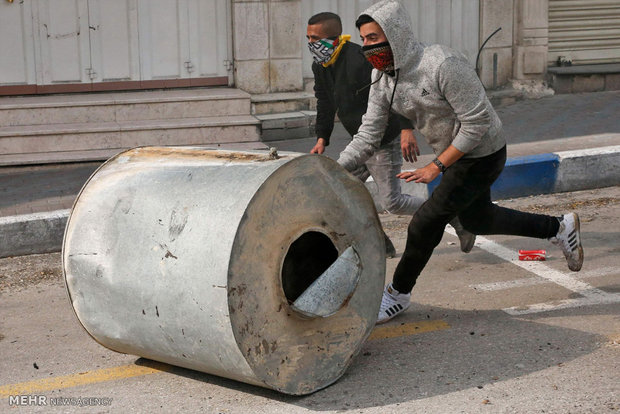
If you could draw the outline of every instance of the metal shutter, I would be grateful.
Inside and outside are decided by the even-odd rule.
[[[591,64],[614,63],[620,62],[620,0],[549,0],[549,64],[555,65],[559,56],[566,56],[571,58],[573,64]]]

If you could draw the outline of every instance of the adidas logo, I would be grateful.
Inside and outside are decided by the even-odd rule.
[[[424,97],[430,94],[427,90],[423,88],[421,95],[423,97]]]
[[[569,233],[568,238],[568,243],[571,250],[572,251],[576,250],[578,246],[578,242],[576,232],[577,231],[573,230]]]
[[[400,304],[396,304],[385,310],[388,316],[392,316],[403,310],[403,306]]]

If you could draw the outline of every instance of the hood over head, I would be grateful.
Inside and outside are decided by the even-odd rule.
[[[422,45],[416,40],[411,24],[410,16],[400,1],[394,0],[383,0],[373,5],[360,14],[369,16],[381,27],[385,34],[392,50],[394,57],[394,65],[395,69],[399,69],[408,64],[416,65],[420,60],[423,49]]]

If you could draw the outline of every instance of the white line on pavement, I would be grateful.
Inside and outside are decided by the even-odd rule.
[[[502,290],[520,287],[531,286],[540,284],[549,283],[549,281],[547,280],[535,277],[529,277],[527,278],[517,279],[508,281],[487,283],[470,285],[470,287],[476,290],[489,291],[493,291]],[[581,280],[589,278],[600,277],[615,274],[620,274],[620,269],[612,267],[605,267],[598,269],[585,272],[578,272],[573,276]]]
[[[477,236],[476,241],[476,246],[497,256],[502,259],[515,265],[537,276],[559,285],[573,292],[580,294],[583,298],[554,301],[553,302],[507,308],[503,309],[506,313],[513,315],[520,315],[582,306],[585,305],[596,305],[620,302],[620,294],[613,294],[605,292],[577,279],[566,273],[561,272],[550,267],[543,262],[537,261],[519,261],[517,252],[501,245],[491,240],[481,236]],[[456,236],[454,229],[450,226],[447,226],[445,231],[451,235]]]
[[[616,303],[620,302],[620,294],[612,294],[606,293],[600,297],[587,297],[572,299],[561,300],[547,303],[542,303],[508,308],[502,309],[507,313],[514,316],[564,309],[588,306],[602,305]]]

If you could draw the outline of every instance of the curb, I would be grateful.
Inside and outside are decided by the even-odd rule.
[[[0,258],[4,257],[43,253],[56,252],[61,250],[64,232],[70,210],[57,210],[51,212],[37,213],[4,217],[0,217]]]
[[[620,145],[590,149],[541,154],[529,156],[509,158],[503,172],[492,187],[492,199],[495,200],[561,192],[575,191],[620,185],[620,169],[616,168],[620,161]],[[58,210],[50,212],[4,217],[0,217],[0,257],[56,252],[61,250],[65,227],[71,210]],[[402,183],[402,192],[426,199],[439,182],[439,178],[428,184]],[[371,178],[365,183],[376,202],[379,211],[383,210],[378,201],[376,184]]]

